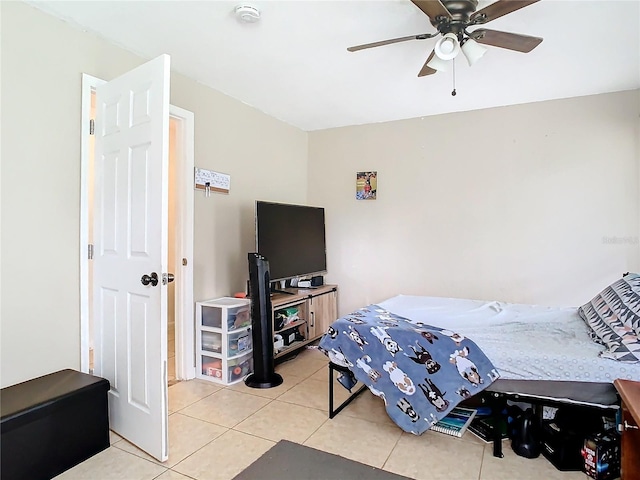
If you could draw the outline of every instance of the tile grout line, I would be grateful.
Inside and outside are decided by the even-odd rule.
[[[481,480],[482,476],[482,473],[484,462],[485,453],[486,445],[483,445],[482,453],[479,471],[478,476],[478,480]]]
[[[384,468],[389,460],[395,449],[398,445],[399,442],[402,437],[402,431],[398,436],[393,446],[390,451],[385,460],[380,468],[382,470],[384,470]],[[384,471],[388,471],[390,470],[386,470]]]

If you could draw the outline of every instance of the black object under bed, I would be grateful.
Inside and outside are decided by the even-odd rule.
[[[525,402],[532,404],[538,426],[542,428],[543,414],[543,406],[558,407],[571,405],[579,409],[589,410],[596,409],[618,409],[620,404],[619,397],[613,383],[539,380],[520,380],[498,379],[485,390],[479,394],[481,402],[489,405],[496,419],[495,424],[493,444],[493,456],[503,458],[501,432],[507,419],[500,412],[506,411],[507,401]],[[333,395],[334,381],[334,372],[349,372],[348,368],[329,362],[329,418],[333,418],[366,389],[366,385],[362,385],[343,402],[335,408]]]

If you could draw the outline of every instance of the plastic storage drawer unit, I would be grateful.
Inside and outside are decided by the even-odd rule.
[[[244,357],[251,356],[252,350],[251,315],[250,316],[251,303],[249,299],[224,297],[215,299],[196,302],[196,349],[197,377],[227,385],[241,381],[243,377],[251,373],[252,361]]]

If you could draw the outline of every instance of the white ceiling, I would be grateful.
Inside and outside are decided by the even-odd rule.
[[[492,47],[478,63],[470,68],[462,56],[456,62],[456,97],[451,96],[453,75],[441,72],[425,77],[416,77],[437,39],[415,40],[349,53],[349,46],[434,31],[427,16],[408,0],[353,1],[280,0],[182,1],[28,1],[31,5],[92,31],[118,45],[149,59],[166,52],[171,55],[172,69],[299,128],[308,131],[334,127],[396,120],[460,111],[640,88],[640,0],[543,0],[487,24],[486,28],[543,37],[542,44],[527,54]],[[261,20],[255,24],[240,23],[233,14],[236,5],[252,5],[261,11]],[[493,2],[480,0],[478,9]]]

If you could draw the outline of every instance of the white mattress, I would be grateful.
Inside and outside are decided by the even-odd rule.
[[[447,298],[399,295],[378,304],[382,308],[410,320],[447,329],[465,336],[476,343],[493,363],[503,379],[536,380],[553,380],[609,383],[618,378],[640,381],[640,363],[632,364],[602,358],[598,355],[605,348],[589,338],[588,328],[577,312],[577,308],[564,308]]]

